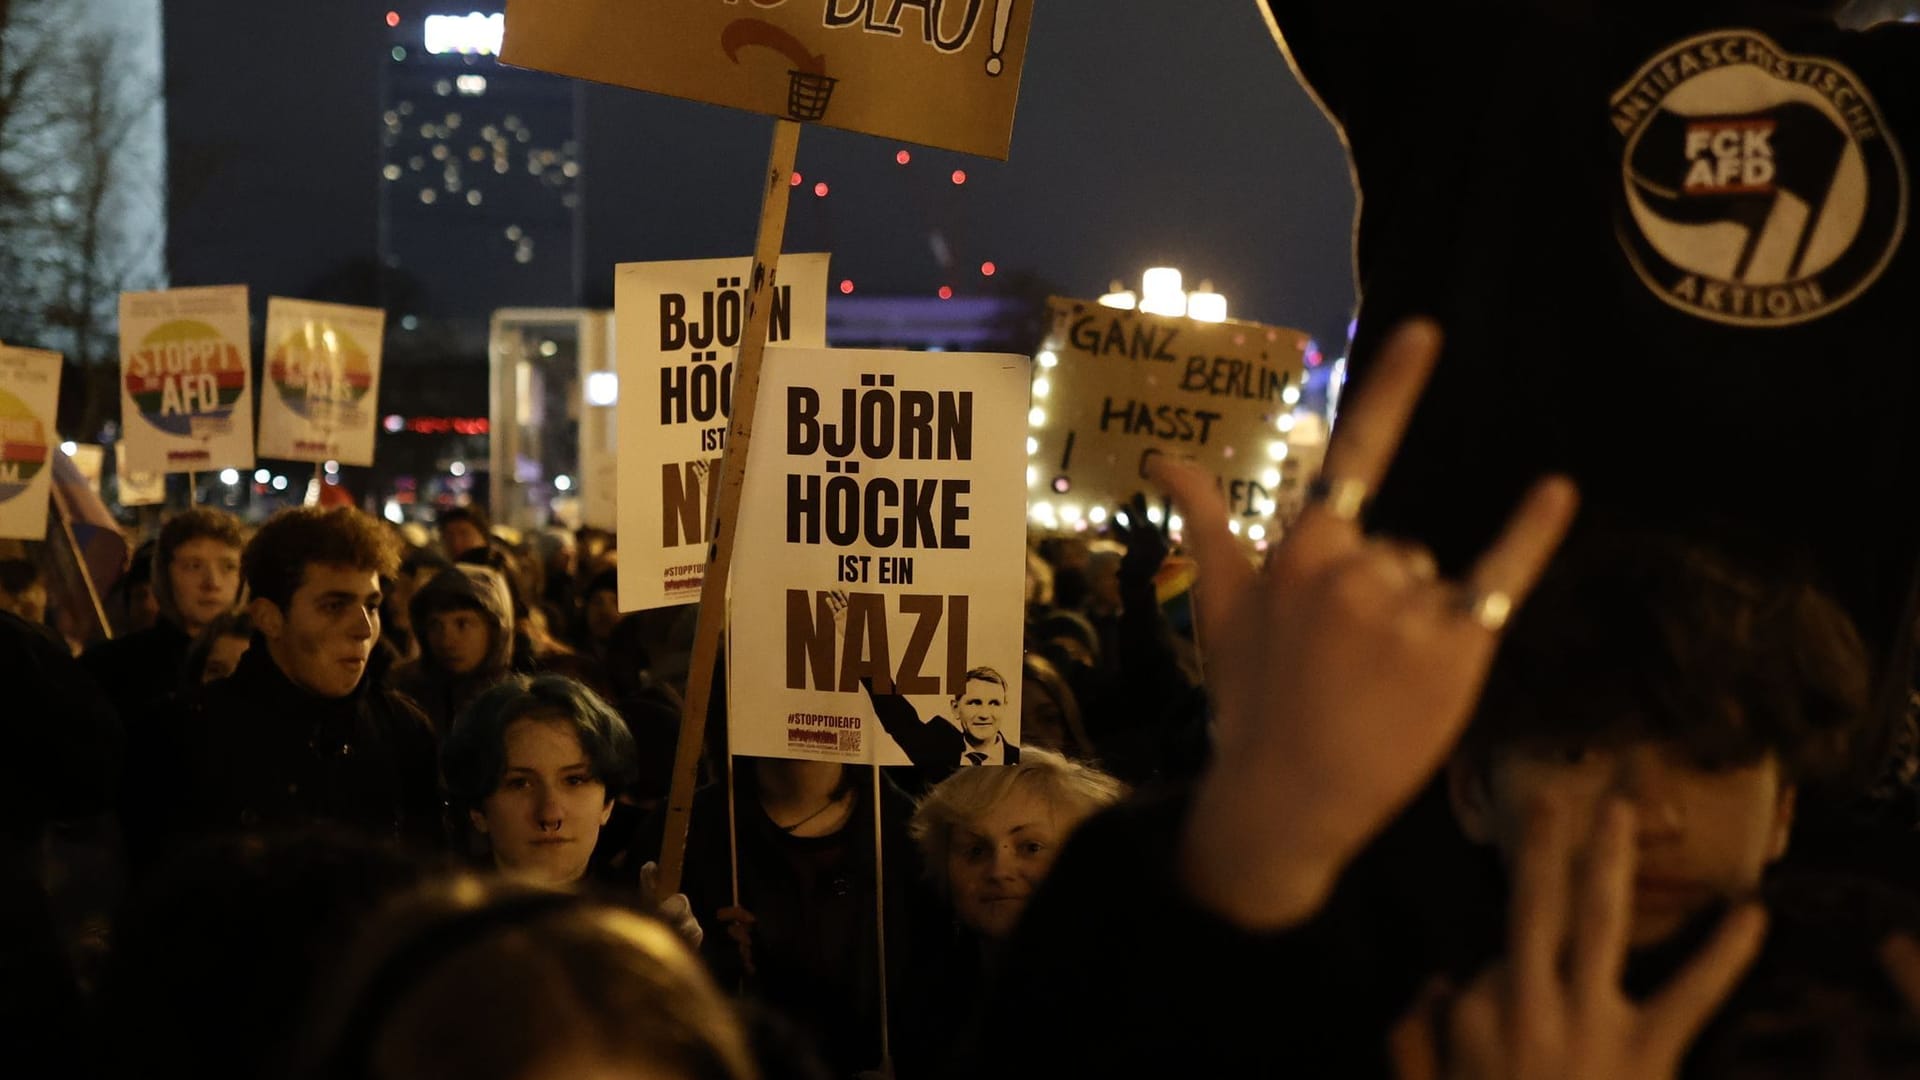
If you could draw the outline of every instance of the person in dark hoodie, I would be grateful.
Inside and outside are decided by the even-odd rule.
[[[299,507],[283,511],[266,521],[245,550],[244,566],[257,636],[232,676],[208,685],[170,719],[177,760],[142,766],[170,771],[166,794],[141,809],[174,835],[253,831],[329,822],[381,839],[436,850],[442,843],[434,735],[424,716],[407,698],[385,688],[378,641],[381,580],[396,570],[395,541],[382,523],[352,508]]]
[[[176,690],[193,641],[213,620],[234,609],[241,583],[241,561],[245,538],[241,521],[229,513],[206,507],[194,507],[175,516],[164,525],[152,553],[151,587],[161,615],[151,627],[94,646],[83,655],[82,664],[108,695],[123,719],[136,733],[156,701]]]
[[[441,571],[416,592],[410,606],[410,617],[421,644],[419,656],[394,669],[391,685],[420,705],[437,732],[446,733],[461,710],[486,689],[512,673],[514,619],[507,586],[491,568],[463,564]]]
[[[1814,567],[1860,629],[1881,680],[1905,679],[1913,615],[1906,609],[1920,558],[1920,501],[1906,496],[1920,476],[1920,428],[1909,417],[1920,383],[1912,303],[1920,278],[1913,200],[1920,133],[1920,26],[1898,23],[1843,30],[1837,0],[1616,0],[1488,0],[1467,4],[1396,5],[1352,0],[1261,0],[1292,67],[1343,135],[1361,198],[1353,251],[1361,300],[1350,374],[1369,372],[1392,325],[1418,314],[1445,329],[1444,355],[1368,518],[1385,533],[1432,546],[1443,569],[1456,571],[1491,538],[1520,491],[1542,472],[1565,472],[1583,491],[1582,531],[1655,523],[1702,538],[1761,541]],[[1786,386],[1807,388],[1819,406],[1792,407]]]

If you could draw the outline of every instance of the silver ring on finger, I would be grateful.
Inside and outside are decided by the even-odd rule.
[[[1317,505],[1336,518],[1349,523],[1358,523],[1363,515],[1372,493],[1370,485],[1358,479],[1330,477],[1323,473],[1308,487],[1307,502],[1310,506]]]
[[[1511,619],[1515,606],[1511,595],[1502,590],[1469,588],[1460,593],[1458,608],[1463,615],[1490,633],[1500,633]]]

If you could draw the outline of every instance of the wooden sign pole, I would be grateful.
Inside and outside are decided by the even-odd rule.
[[[673,771],[659,866],[658,891],[662,896],[680,891],[688,827],[714,677],[726,626],[728,585],[764,353],[769,330],[772,299],[801,127],[799,122],[776,120],[767,170],[743,333],[733,372],[732,408],[718,494],[708,526],[710,544]]]

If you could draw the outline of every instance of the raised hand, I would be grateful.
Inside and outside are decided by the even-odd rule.
[[[1202,567],[1195,600],[1201,648],[1216,715],[1216,760],[1198,789],[1182,845],[1182,873],[1190,892],[1207,907],[1249,928],[1279,929],[1316,911],[1343,867],[1433,775],[1460,735],[1484,681],[1507,616],[1532,588],[1571,523],[1577,498],[1570,482],[1557,478],[1537,484],[1463,583],[1441,580],[1431,555],[1419,547],[1366,537],[1359,517],[1366,497],[1383,479],[1439,352],[1440,334],[1431,323],[1413,321],[1396,332],[1343,413],[1314,499],[1258,571],[1227,527],[1227,507],[1209,473],[1162,458],[1153,478],[1169,490],[1184,513],[1186,545]]]
[[[1151,580],[1173,549],[1166,524],[1155,525],[1148,514],[1146,497],[1137,492],[1125,506],[1117,509],[1111,517],[1112,529],[1126,548],[1118,570],[1123,582],[1146,582]]]
[[[641,866],[639,878],[643,906],[651,909],[656,916],[675,930],[689,947],[697,951],[703,943],[705,932],[692,912],[690,901],[684,893],[675,892],[661,897],[658,886],[658,863],[649,860]]]
[[[1549,805],[1535,813],[1514,872],[1507,956],[1451,1002],[1430,994],[1396,1030],[1390,1044],[1399,1080],[1671,1080],[1695,1037],[1757,955],[1765,929],[1764,911],[1752,904],[1729,913],[1709,943],[1657,994],[1642,1004],[1629,999],[1620,986],[1629,939],[1636,851],[1634,810],[1618,800],[1603,811],[1590,845],[1580,845],[1572,815]],[[1445,1055],[1438,1033],[1445,1026]]]
[[[836,641],[844,641],[848,607],[850,600],[848,592],[842,589],[828,591],[826,599],[834,623]]]

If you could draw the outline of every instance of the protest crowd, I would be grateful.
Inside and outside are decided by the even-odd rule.
[[[1035,529],[1023,539],[1025,582],[982,580],[979,594],[1022,588],[1019,665],[954,656],[933,694],[834,664],[874,620],[857,593],[804,600],[785,668],[791,689],[815,664],[898,758],[736,754],[728,666],[784,667],[737,644],[719,663],[688,790],[675,777],[701,624],[720,616],[693,603],[623,606],[621,529],[495,527],[480,504],[442,507],[430,531],[342,505],[291,506],[252,524],[209,504],[170,509],[99,591],[107,625],[79,641],[38,540],[0,561],[0,714],[14,768],[0,812],[0,1075],[89,1078],[690,1078],[1284,1076],[1505,1080],[1920,1076],[1920,720],[1914,706],[1920,455],[1911,306],[1920,250],[1870,199],[1857,228],[1885,259],[1841,256],[1821,312],[1781,323],[1711,317],[1703,287],[1653,287],[1655,255],[1686,264],[1658,229],[1615,241],[1600,185],[1619,178],[1581,134],[1564,139],[1574,193],[1514,190],[1489,179],[1546,150],[1505,145],[1499,133],[1608,116],[1579,92],[1622,83],[1617,134],[1644,122],[1688,70],[1731,69],[1768,42],[1767,70],[1814,94],[1874,98],[1874,127],[1920,141],[1920,31],[1839,31],[1824,4],[1729,0],[1692,6],[1491,4],[1382,29],[1357,5],[1265,0],[1288,59],[1347,135],[1365,203],[1355,241],[1364,301],[1348,393],[1299,509],[1256,551],[1215,471],[1160,453],[1088,529]],[[1805,422],[1823,451],[1777,467],[1814,479],[1790,522],[1758,526],[1734,466],[1775,433],[1738,373],[1799,370],[1808,354],[1847,351],[1831,419]],[[1635,326],[1663,359],[1709,357],[1645,410],[1642,444],[1597,446],[1611,414],[1538,354],[1586,372],[1607,361],[1595,322]],[[1496,123],[1469,109],[1443,132],[1425,84],[1457,43],[1504,34],[1508,75],[1549,84]],[[1693,112],[1675,146],[1787,154],[1789,125]],[[1910,183],[1898,146],[1824,180]],[[939,457],[991,437],[942,398]],[[823,746],[845,746],[855,719],[827,712],[789,715]],[[1708,175],[1741,199],[1769,183],[1751,160]],[[924,534],[962,537],[963,513]]]

